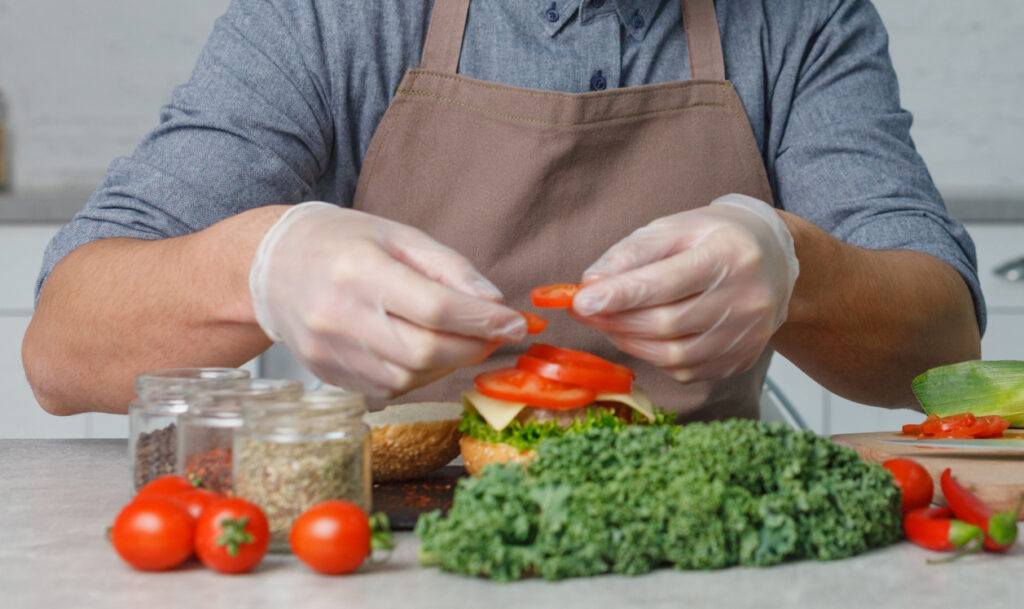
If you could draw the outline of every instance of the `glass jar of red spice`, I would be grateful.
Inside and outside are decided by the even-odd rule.
[[[303,385],[296,380],[255,378],[235,381],[227,385],[210,389],[198,387],[187,395],[188,410],[179,417],[179,425],[177,459],[177,472],[202,487],[226,495],[232,495],[232,448],[234,432],[243,422],[242,415],[243,404],[273,403],[296,400],[303,394]]]
[[[214,388],[236,380],[249,377],[249,372],[243,369],[206,367],[202,368],[181,368],[150,371],[139,375],[136,380],[136,399],[129,405],[129,458],[131,462],[133,491],[137,491],[149,481],[163,475],[175,473],[177,464],[177,429],[179,416],[189,408],[186,399],[188,391],[199,388]]]

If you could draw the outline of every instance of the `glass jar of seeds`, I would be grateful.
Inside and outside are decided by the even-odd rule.
[[[325,500],[342,499],[355,503],[369,513],[371,508],[370,438],[368,427],[362,420],[366,405],[360,394],[331,389],[309,392],[297,401],[244,405],[244,424],[236,430],[234,438],[234,490],[236,495],[254,502],[265,512],[270,526],[272,551],[285,552],[289,550],[288,537],[292,523],[305,510]]]
[[[303,390],[302,384],[296,380],[255,378],[233,381],[223,387],[211,388],[200,385],[189,388],[186,399],[188,407],[178,420],[177,473],[190,479],[198,485],[218,493],[232,495],[232,455],[234,430],[242,425],[242,414],[243,404],[264,404],[294,401],[301,397]]]
[[[179,415],[187,410],[186,396],[189,389],[200,386],[214,388],[231,381],[250,377],[248,371],[232,368],[180,368],[153,371],[140,374],[136,380],[136,399],[129,405],[129,457],[132,469],[132,490],[137,491],[150,480],[163,475],[175,473],[177,465],[177,424]]]

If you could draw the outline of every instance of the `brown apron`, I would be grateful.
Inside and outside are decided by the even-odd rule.
[[[583,271],[614,243],[656,218],[705,205],[725,193],[743,193],[771,203],[770,186],[747,118],[736,92],[724,78],[724,63],[713,0],[682,0],[683,18],[693,80],[577,94],[525,89],[472,79],[456,74],[470,0],[436,0],[418,69],[407,71],[372,140],[355,193],[355,208],[419,228],[467,257],[479,271],[501,289],[509,306],[530,311],[529,289],[542,284],[579,281]],[[652,366],[621,353],[597,331],[570,320],[563,311],[540,312],[552,322],[536,340],[563,347],[586,350],[630,366],[655,405],[683,414],[682,419],[754,417],[770,356],[768,349],[750,370],[721,381],[680,384]],[[513,365],[524,344],[505,345],[480,366],[466,368],[402,397],[400,401],[455,401],[481,370]]]

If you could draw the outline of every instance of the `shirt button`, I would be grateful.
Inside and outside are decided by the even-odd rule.
[[[546,12],[546,19],[550,22],[557,22],[559,19],[559,14],[556,9],[556,4],[552,3],[550,7]]]
[[[645,21],[643,17],[637,12],[632,16],[631,23],[634,29],[640,29],[644,27]]]
[[[597,70],[592,76],[590,80],[590,89],[593,91],[598,91],[606,89],[607,85],[607,81],[603,75],[601,70]]]

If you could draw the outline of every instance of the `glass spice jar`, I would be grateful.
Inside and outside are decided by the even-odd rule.
[[[298,401],[244,405],[243,426],[234,431],[234,490],[236,495],[256,503],[267,516],[271,534],[270,550],[278,552],[289,552],[288,537],[293,521],[308,508],[325,500],[342,499],[355,503],[369,513],[371,508],[370,429],[362,420],[366,409],[362,395],[341,390],[327,389],[307,393]]]
[[[177,465],[177,423],[179,415],[187,410],[186,396],[188,389],[199,386],[214,388],[232,381],[249,377],[249,371],[231,368],[178,368],[146,372],[136,378],[136,399],[129,405],[129,459],[131,464],[133,490],[137,491],[149,481],[159,476],[175,473]]]
[[[190,479],[204,488],[225,495],[232,495],[232,455],[234,430],[242,425],[242,404],[258,404],[297,400],[303,393],[303,385],[296,380],[255,378],[233,381],[222,387],[212,388],[201,385],[189,388],[186,399],[188,409],[178,418],[177,473]]]

